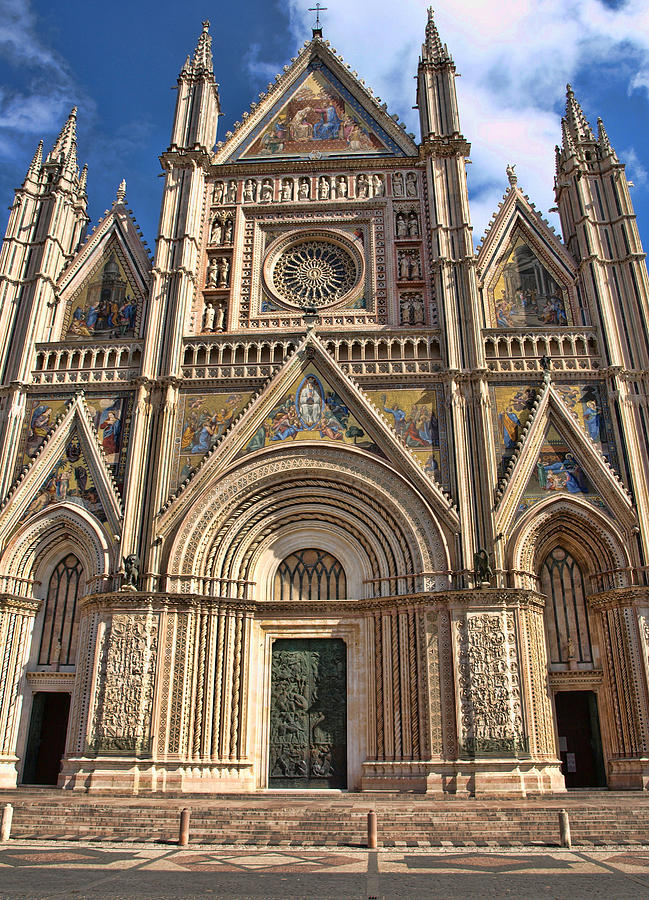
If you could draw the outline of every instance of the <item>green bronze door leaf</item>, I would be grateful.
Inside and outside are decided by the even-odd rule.
[[[269,787],[292,788],[346,788],[346,773],[346,647],[341,639],[279,639],[274,642],[272,657],[269,771]]]

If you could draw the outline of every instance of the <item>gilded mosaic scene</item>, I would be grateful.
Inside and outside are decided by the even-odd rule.
[[[282,155],[287,156],[307,157],[314,152],[324,155],[386,153],[386,148],[360,115],[320,71],[312,71],[258,138],[244,154],[245,158]]]
[[[183,482],[196,467],[202,458],[217,443],[253,395],[249,392],[244,393],[220,393],[208,395],[181,395],[179,402],[178,428],[176,436],[176,449],[177,459],[175,485]]]
[[[137,303],[123,268],[120,263],[115,252],[112,252],[94,279],[84,286],[79,296],[72,301],[70,318],[66,335],[67,339],[96,337],[109,338],[121,338],[134,335],[137,310]]]
[[[565,293],[531,249],[522,239],[518,237],[505,262],[493,291],[495,303],[496,323],[498,327],[515,327],[566,326],[568,322]]]
[[[442,480],[440,474],[441,458],[440,445],[440,421],[438,415],[438,405],[436,390],[411,390],[401,389],[390,391],[368,391],[368,395],[385,419],[413,452],[423,465],[428,475],[438,480]]]

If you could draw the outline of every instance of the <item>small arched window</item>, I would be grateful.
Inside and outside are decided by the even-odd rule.
[[[341,563],[332,555],[319,549],[305,549],[291,554],[280,563],[275,577],[274,588],[274,597],[275,601],[326,600],[342,599],[346,597],[346,576]]]
[[[38,661],[38,665],[75,665],[78,624],[76,613],[78,599],[83,578],[83,567],[75,555],[69,553],[55,568],[50,578],[46,599]]]
[[[550,663],[566,663],[573,661],[592,664],[592,652],[588,618],[585,601],[585,590],[583,574],[578,564],[564,548],[556,547],[547,557],[541,569],[541,590],[548,598],[544,614],[546,631],[548,642],[548,655]]]

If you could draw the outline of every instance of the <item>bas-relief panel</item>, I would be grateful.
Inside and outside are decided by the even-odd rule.
[[[563,326],[570,324],[570,314],[566,291],[561,288],[554,278],[528,245],[519,237],[515,241],[503,264],[498,278],[493,288],[496,327],[522,327]]]
[[[504,473],[508,461],[520,440],[531,411],[541,389],[527,382],[492,386],[492,408],[494,412],[494,431],[497,441],[497,452],[500,465],[500,475]],[[557,384],[557,389],[566,404],[576,416],[581,425],[613,467],[617,469],[617,457],[612,437],[612,428],[609,409],[604,388],[601,383],[590,382],[574,385]]]
[[[181,394],[178,403],[177,427],[175,438],[174,468],[172,472],[172,489],[188,477],[211,448],[217,443],[252,397],[250,392],[238,393],[226,392],[210,394]]]
[[[422,463],[427,473],[441,483],[446,483],[447,461],[446,457],[445,420],[441,414],[437,391],[433,389],[394,389],[385,391],[368,391],[367,394],[384,418],[395,430]]]
[[[368,436],[339,396],[313,366],[309,366],[296,380],[272,409],[243,451],[250,452],[285,441],[322,440],[351,444],[371,452],[379,452],[375,444]]]
[[[351,96],[345,96],[322,70],[314,69],[307,76],[242,155],[243,159],[271,157],[308,157],[314,154],[320,156],[388,154],[390,150],[369,123],[366,116]]]
[[[91,512],[102,522],[106,522],[106,515],[98,494],[90,469],[83,453],[78,435],[73,433],[63,454],[44,479],[36,495],[20,518],[22,522],[35,513],[57,502],[71,502],[79,505]]]
[[[108,464],[121,491],[124,478],[132,402],[130,395],[118,395],[107,397],[85,397],[86,405],[90,413]],[[26,416],[22,434],[16,474],[31,462],[54,427],[58,419],[65,411],[69,397],[60,398],[34,398]]]
[[[138,308],[137,299],[125,271],[115,250],[108,248],[105,253],[101,265],[93,277],[83,285],[80,292],[70,301],[64,329],[65,340],[89,338],[122,338],[134,335]]]

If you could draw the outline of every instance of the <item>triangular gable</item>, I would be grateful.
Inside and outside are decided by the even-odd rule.
[[[486,321],[490,327],[499,328],[558,327],[575,324],[578,317],[578,309],[575,284],[576,270],[574,261],[549,225],[518,187],[510,187],[478,251],[478,277],[483,288]]]
[[[70,403],[66,411],[57,424],[0,508],[0,542],[12,532],[17,525],[43,509],[61,503],[73,504],[83,508],[108,526],[111,534],[119,534],[121,530],[121,506],[117,490],[101,447],[82,394],[78,394]]]
[[[159,521],[162,528],[170,527],[203,488],[205,484],[237,460],[286,442],[321,441],[349,447],[381,457],[406,476],[429,500],[447,526],[457,528],[459,520],[451,498],[439,487],[402,438],[396,434],[373,403],[328,354],[316,336],[312,332],[257,396],[166,506]]]
[[[329,48],[327,43],[314,38],[302,51],[292,64],[263,97],[261,105],[253,104],[253,113],[244,115],[244,121],[222,146],[218,147],[215,162],[220,163],[278,158],[303,159],[362,156],[387,157],[418,155],[415,143],[342,62]]]
[[[144,303],[149,289],[151,262],[140,231],[130,211],[120,202],[116,202],[60,277],[56,291],[61,301],[54,328],[61,340],[106,339],[125,339],[139,336]]]
[[[498,489],[496,515],[496,530],[506,535],[513,524],[528,508],[546,499],[559,496],[575,498],[589,503],[607,512],[627,527],[632,527],[636,519],[629,495],[590,436],[585,433],[553,384],[547,382],[526,425],[520,446],[510,461],[506,476]]]

